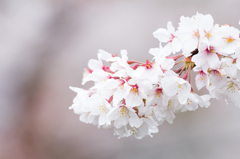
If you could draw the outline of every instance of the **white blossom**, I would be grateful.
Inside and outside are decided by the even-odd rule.
[[[176,117],[176,113],[181,113],[187,111],[194,111],[200,108],[207,108],[211,105],[210,101],[212,98],[224,101],[228,104],[240,107],[240,31],[232,26],[216,24],[210,14],[205,15],[198,13],[191,17],[187,17],[181,16],[179,25],[176,31],[171,22],[167,22],[167,29],[160,28],[153,33],[153,36],[158,39],[160,43],[159,47],[149,49],[149,52],[154,57],[144,63],[128,59],[128,54],[126,50],[120,50],[121,56],[111,54],[102,50],[98,50],[97,59],[89,59],[88,66],[83,73],[82,85],[89,81],[93,81],[93,86],[86,90],[81,88],[69,87],[77,94],[69,108],[79,115],[79,120],[85,123],[93,124],[100,128],[113,128],[114,133],[118,138],[134,136],[138,139],[148,136],[158,132],[158,127],[165,122],[172,124]],[[199,95],[199,90],[204,88],[206,89],[207,93],[203,95]]]
[[[166,46],[165,47],[167,52],[173,52],[174,55],[175,53],[180,51],[182,47],[182,43],[178,37],[177,36],[177,32],[176,34],[175,29],[172,25],[172,22],[168,22],[167,25],[167,29],[159,28],[161,29],[159,29],[153,33],[154,37],[158,39],[161,42],[167,42]]]

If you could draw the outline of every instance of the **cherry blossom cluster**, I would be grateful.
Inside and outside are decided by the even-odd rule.
[[[94,81],[94,86],[87,90],[74,87],[69,87],[77,94],[70,109],[73,109],[75,113],[80,115],[80,121],[93,124],[99,127],[114,129],[114,135],[118,135],[119,138],[133,135],[139,139],[158,132],[158,126],[165,121],[172,124],[176,113],[188,111],[193,111],[201,107],[210,107],[210,98],[215,98],[240,107],[240,85],[239,81],[240,77],[240,31],[229,25],[221,25],[215,24],[211,14],[204,15],[198,13],[191,18],[182,16],[177,30],[173,27],[171,22],[167,22],[167,29],[161,28],[154,32],[153,36],[158,39],[160,43],[160,47],[150,49],[149,53],[153,55],[152,61],[147,60],[144,63],[128,59],[127,50],[121,50],[121,56],[111,54],[102,50],[98,50],[98,60],[92,59],[88,61],[88,68],[84,71],[83,76],[82,85],[89,81]],[[198,95],[196,92],[204,87],[208,93],[204,95]],[[192,88],[193,84],[197,88],[194,92]],[[190,81],[192,75],[195,75],[194,80]]]

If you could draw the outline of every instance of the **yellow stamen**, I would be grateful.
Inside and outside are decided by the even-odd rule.
[[[210,38],[212,35],[209,33],[207,33],[206,36],[208,38]]]
[[[120,119],[122,117],[126,117],[128,115],[128,111],[127,108],[124,107],[119,110],[118,111],[119,116],[120,114]]]
[[[139,93],[137,87],[133,86],[130,91],[130,92],[134,94],[138,94],[139,96]]]
[[[236,40],[230,36],[231,37],[225,38],[223,39],[225,39],[227,43],[231,43]]]
[[[151,68],[151,65],[149,64],[146,65],[147,68]]]

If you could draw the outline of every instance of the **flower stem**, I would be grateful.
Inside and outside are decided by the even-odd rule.
[[[172,59],[176,61],[177,59],[185,55],[180,54],[182,55],[172,56],[170,57],[166,56],[167,59]]]
[[[188,69],[182,78],[185,80],[188,78],[188,75],[190,70],[190,66],[189,65]],[[189,79],[190,79],[191,78],[189,78]]]
[[[181,76],[182,72],[186,69],[184,68],[186,67],[182,68],[180,74],[179,72],[179,76]]]
[[[185,61],[183,60],[181,61],[180,61],[176,63],[175,63],[174,67],[175,66]]]
[[[184,66],[185,65],[182,66],[175,71],[175,73],[179,73],[179,72]]]
[[[189,65],[189,84],[191,84],[191,68],[190,70],[191,65]]]
[[[144,63],[132,60],[127,61],[128,64],[138,63],[139,64],[144,64]]]

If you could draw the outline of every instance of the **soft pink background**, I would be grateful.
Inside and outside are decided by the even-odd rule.
[[[128,49],[130,59],[144,61],[152,57],[147,53],[150,48],[158,46],[158,41],[151,34],[160,27],[166,28],[167,21],[172,21],[176,28],[181,15],[191,16],[199,12],[205,14],[209,13],[213,16],[216,23],[223,24],[230,24],[240,29],[238,24],[240,17],[240,0],[211,0],[207,1],[197,0],[94,0],[0,0],[0,138],[0,159],[139,159],[148,158],[175,159],[236,159],[240,158],[240,109],[231,105],[227,105],[223,102],[212,100],[212,105],[207,109],[200,109],[194,112],[178,113],[173,125],[166,123],[159,127],[159,133],[152,138],[147,137],[139,141],[133,137],[120,139],[113,135],[113,130],[99,129],[95,126],[82,123],[78,120],[78,116],[68,109],[76,94],[69,90],[69,86],[89,88],[91,83],[81,86],[82,73],[89,59],[97,57],[97,50],[102,49],[116,54],[122,49]]]

